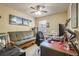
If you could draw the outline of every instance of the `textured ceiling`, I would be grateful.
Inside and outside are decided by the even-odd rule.
[[[22,12],[27,14],[33,17],[41,17],[49,15],[58,13],[62,12],[67,11],[68,7],[69,7],[69,3],[2,3],[4,4],[0,4],[1,5],[9,7],[13,9],[15,9]],[[47,8],[42,9],[48,11],[47,13],[43,13],[42,15],[38,16],[34,15],[29,12],[34,11],[34,10],[29,7],[34,6],[36,5],[43,5]]]

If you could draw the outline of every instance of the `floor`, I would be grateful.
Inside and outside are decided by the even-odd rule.
[[[39,48],[35,43],[34,45],[33,45],[30,47],[26,49],[25,48],[26,54],[26,56],[40,56],[40,52],[38,52]]]

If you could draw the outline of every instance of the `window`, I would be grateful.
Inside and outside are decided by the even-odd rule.
[[[38,31],[42,31],[44,34],[46,31],[47,25],[47,21],[46,20],[43,20],[39,21],[39,24]]]

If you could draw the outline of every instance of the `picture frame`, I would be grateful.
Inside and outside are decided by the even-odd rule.
[[[23,19],[23,25],[29,25],[29,23],[27,19]]]
[[[26,26],[30,26],[30,24],[32,21],[31,20],[20,17],[12,15],[9,15],[9,24],[14,25],[21,25]]]
[[[74,28],[78,28],[78,3],[72,3],[71,8],[71,27]]]
[[[33,26],[30,24],[32,24],[32,20],[28,20],[28,21],[29,26]]]
[[[22,25],[22,18],[12,15],[9,15],[9,24],[16,25]]]

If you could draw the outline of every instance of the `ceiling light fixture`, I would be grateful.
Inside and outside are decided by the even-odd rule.
[[[32,14],[38,16],[40,16],[42,13],[39,11],[35,11],[37,12],[33,12]]]
[[[35,12],[35,15],[41,15],[41,13],[42,12],[39,11]]]
[[[47,11],[46,10],[42,10],[46,7],[41,5],[36,5],[35,7],[31,6],[30,8],[34,10],[35,11],[31,11],[32,14],[38,16],[42,15],[43,13],[47,13]]]

